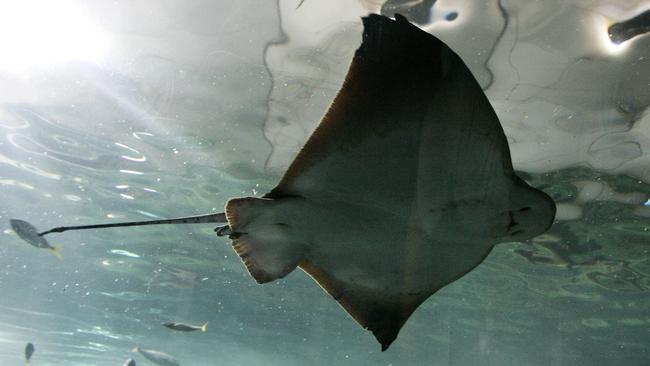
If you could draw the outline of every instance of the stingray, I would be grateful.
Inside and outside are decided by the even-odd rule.
[[[299,267],[307,273],[363,327],[372,332],[385,351],[412,313],[431,295],[469,272],[482,262],[496,243],[526,240],[545,232],[554,221],[555,203],[544,193],[531,187],[514,173],[506,137],[495,113],[477,81],[458,55],[439,39],[413,25],[399,14],[393,19],[377,15],[363,17],[364,32],[361,45],[355,54],[343,85],[329,109],[276,187],[262,197],[233,198],[226,203],[224,213],[177,219],[53,228],[40,234],[28,223],[15,219],[18,236],[42,246],[41,237],[49,232],[130,225],[217,222],[225,224],[214,229],[219,236],[227,235],[251,276],[260,284],[284,277]]]

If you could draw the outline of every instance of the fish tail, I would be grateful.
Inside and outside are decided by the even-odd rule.
[[[207,331],[207,327],[209,322],[205,322],[200,328],[202,332],[206,332]]]
[[[133,352],[139,352],[139,345],[136,344],[132,350],[130,351]]]
[[[62,245],[55,245],[50,248],[53,254],[60,260],[64,259],[63,258],[61,254]]]

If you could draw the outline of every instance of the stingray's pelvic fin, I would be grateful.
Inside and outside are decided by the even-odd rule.
[[[229,200],[226,206],[226,213],[230,229],[230,236],[233,248],[243,261],[252,277],[259,283],[266,283],[285,276],[296,268],[302,257],[302,250],[299,244],[293,241],[289,234],[289,226],[282,222],[281,214],[278,214],[278,206],[273,199],[247,198],[237,198]]]

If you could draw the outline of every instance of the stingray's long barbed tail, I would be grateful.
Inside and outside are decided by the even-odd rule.
[[[56,227],[40,233],[38,233],[38,236],[43,236],[52,233],[60,233],[65,231],[76,230],[95,229],[117,227],[137,226],[171,224],[187,224],[210,223],[225,223],[227,220],[225,213],[219,213],[215,214],[211,214],[194,216],[177,218],[146,221],[126,222],[103,224],[86,225],[78,226],[68,226]]]

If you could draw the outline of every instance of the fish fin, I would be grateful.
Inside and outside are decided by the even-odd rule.
[[[321,267],[307,260],[303,260],[299,263],[300,268],[308,274],[345,309],[352,318],[364,328],[371,331],[381,346],[381,352],[387,350],[396,337],[403,325],[418,306],[436,290],[427,291],[420,293],[408,293],[386,294],[384,290],[367,288],[357,285],[343,282],[338,280]]]
[[[51,252],[60,260],[64,259],[63,258],[61,254],[62,245],[55,245],[50,248]]]
[[[232,247],[240,257],[252,277],[259,283],[266,283],[285,276],[296,268],[303,255],[303,251],[300,245],[291,238],[288,225],[282,223],[281,211],[274,200],[248,197],[231,199],[226,203],[226,213],[231,231],[230,237],[232,241]]]
[[[209,322],[205,322],[200,328],[202,332],[206,332],[207,331],[207,327]]]

